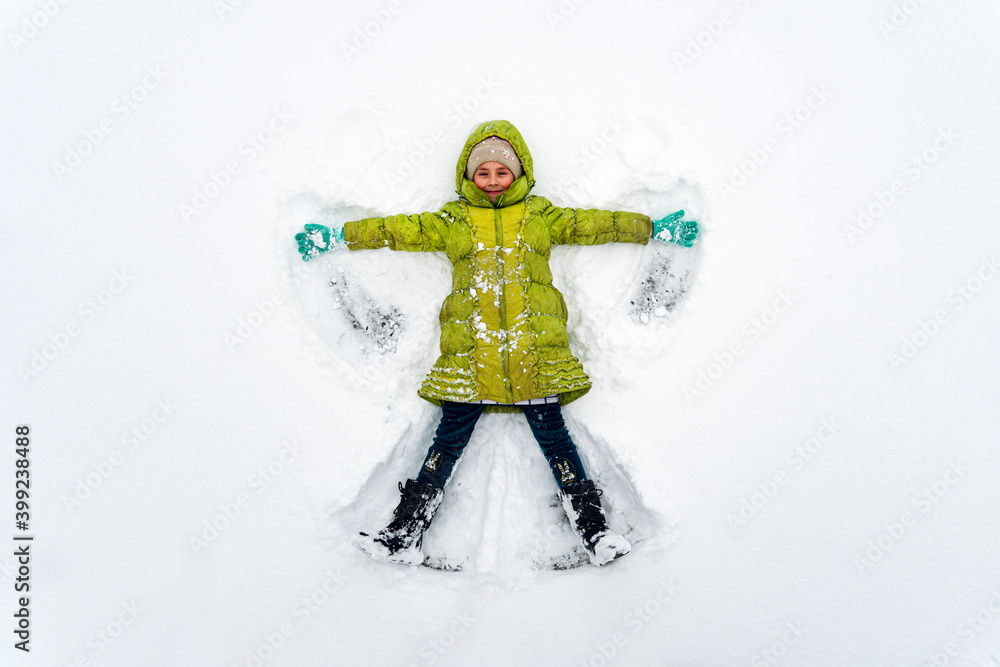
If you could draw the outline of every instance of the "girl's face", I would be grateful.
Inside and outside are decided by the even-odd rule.
[[[479,166],[474,175],[473,181],[476,186],[487,194],[490,198],[491,202],[495,202],[497,197],[507,189],[514,182],[514,176],[508,167],[498,162],[490,161]]]

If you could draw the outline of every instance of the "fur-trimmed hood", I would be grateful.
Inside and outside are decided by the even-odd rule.
[[[458,159],[456,184],[458,193],[461,197],[476,206],[501,208],[521,201],[527,196],[534,184],[533,163],[531,155],[521,134],[513,124],[505,120],[496,120],[483,123],[470,135]],[[495,136],[505,140],[514,148],[523,170],[523,175],[514,181],[509,188],[498,197],[495,203],[490,201],[489,196],[469,180],[465,176],[468,159],[473,147],[490,136]]]

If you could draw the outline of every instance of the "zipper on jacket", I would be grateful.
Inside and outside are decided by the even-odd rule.
[[[494,213],[496,240],[498,290],[500,327],[502,332],[501,355],[504,389],[508,405],[514,402],[509,367],[509,343],[510,333],[507,325],[506,310],[505,273],[502,217],[500,208],[495,208]]]

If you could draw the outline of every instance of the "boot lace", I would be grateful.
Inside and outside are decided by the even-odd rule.
[[[601,534],[608,530],[605,516],[599,500],[603,491],[599,489],[593,488],[584,491],[574,498],[573,506],[578,516],[577,521],[579,531],[587,542],[591,543]]]

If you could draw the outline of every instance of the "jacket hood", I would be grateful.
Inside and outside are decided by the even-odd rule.
[[[513,124],[505,120],[496,120],[486,122],[477,127],[469,137],[459,157],[457,167],[457,186],[458,194],[476,206],[495,207],[499,208],[523,200],[534,184],[532,157],[520,133]],[[496,203],[491,202],[488,196],[471,181],[464,177],[469,156],[474,146],[490,136],[496,136],[509,142],[516,152],[524,173],[502,194],[497,199]]]

